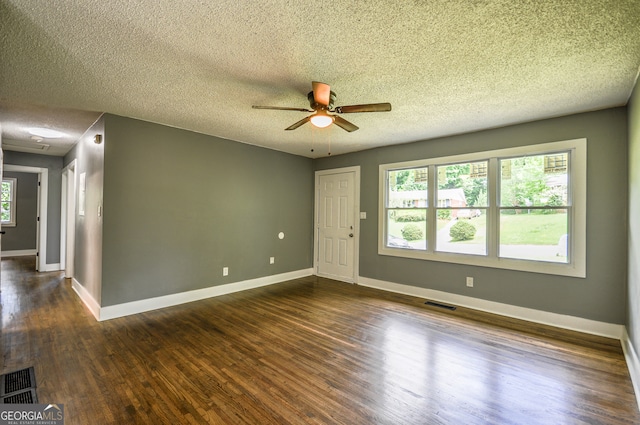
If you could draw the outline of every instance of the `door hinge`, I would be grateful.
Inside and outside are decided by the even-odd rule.
[[[39,252],[36,252],[36,257],[39,257]]]

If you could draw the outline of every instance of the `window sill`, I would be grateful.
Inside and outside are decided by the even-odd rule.
[[[431,252],[384,247],[380,247],[378,251],[379,255],[450,263],[527,272],[546,274],[580,278],[586,278],[586,267],[581,265],[561,263],[557,263],[528,260],[521,260],[505,258],[498,258],[485,256],[464,254],[452,254],[444,252],[439,252],[435,253]]]

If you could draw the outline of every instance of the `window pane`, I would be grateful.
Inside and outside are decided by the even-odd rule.
[[[438,209],[438,217],[436,247],[437,251],[466,254],[483,255],[487,255],[486,232],[486,211],[475,209]],[[456,218],[456,214],[464,213],[470,217],[468,219]]]
[[[389,171],[388,176],[387,207],[392,208],[422,208],[427,207],[427,168],[421,168]]]
[[[389,210],[387,220],[387,236],[386,243],[388,247],[411,249],[426,249],[427,220],[426,219],[426,209],[411,209],[409,210]]]
[[[457,207],[484,207],[488,206],[487,199],[487,161],[480,162],[437,166],[438,186],[438,207],[444,208]]]
[[[11,209],[15,208],[15,204],[13,203],[15,187],[15,179],[7,179],[2,181],[2,189],[0,207],[0,218],[3,224],[9,225],[10,224],[14,224],[13,221],[15,219],[13,210]]]
[[[558,154],[542,155],[505,159],[500,160],[501,165],[500,192],[500,205],[507,207],[521,207],[532,206],[536,207],[553,206],[568,206],[568,178],[569,156],[567,152]]]
[[[3,180],[2,185],[1,200],[4,201],[9,201],[11,198],[11,183]]]
[[[568,209],[541,209],[537,210],[515,209],[502,209],[500,213],[500,236],[499,255],[503,258],[509,258],[553,262],[568,263]]]

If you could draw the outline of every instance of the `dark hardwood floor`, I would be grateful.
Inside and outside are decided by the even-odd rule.
[[[95,320],[59,272],[34,274],[34,258],[23,257],[2,259],[1,303],[2,327],[1,337],[2,373],[35,366],[39,403],[63,403],[67,424],[411,424],[640,424],[640,416],[619,341],[556,329],[461,308],[451,312],[428,306],[420,299],[312,277],[104,322]]]

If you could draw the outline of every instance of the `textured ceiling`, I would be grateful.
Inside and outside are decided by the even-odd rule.
[[[378,0],[331,2],[309,2],[298,0],[264,0],[260,2],[184,0],[92,0],[42,1],[0,0],[0,120],[5,144],[44,143],[52,145],[46,153],[58,154],[69,149],[69,144],[56,149],[54,140],[35,142],[21,129],[25,125],[43,125],[71,133],[63,142],[72,143],[104,112],[132,117],[310,157],[337,154],[622,105],[627,102],[637,76],[640,59],[640,0],[530,0],[406,1]],[[391,102],[392,112],[342,115],[361,129],[350,134],[335,126],[320,131],[307,124],[294,131],[283,130],[306,115],[302,112],[251,109],[252,104],[306,108],[312,80],[328,83],[337,94],[336,105]]]

